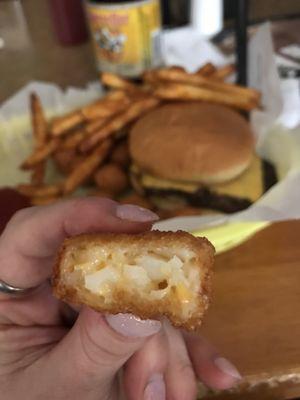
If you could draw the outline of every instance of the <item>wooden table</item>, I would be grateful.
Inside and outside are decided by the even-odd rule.
[[[214,285],[214,298],[212,306],[203,326],[203,334],[209,338],[223,353],[237,365],[244,376],[247,383],[242,385],[242,390],[251,390],[248,395],[236,393],[227,394],[223,393],[215,397],[222,399],[288,399],[300,397],[300,221],[292,221],[274,224],[262,231],[250,240],[242,245],[217,257],[215,270]]]

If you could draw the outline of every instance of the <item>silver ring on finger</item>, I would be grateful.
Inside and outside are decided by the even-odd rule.
[[[14,296],[22,296],[27,295],[31,293],[37,289],[37,287],[25,288],[16,287],[9,284],[1,280],[0,281],[0,293],[1,293]]]

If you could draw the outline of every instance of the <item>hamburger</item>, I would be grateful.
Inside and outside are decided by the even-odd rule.
[[[183,102],[166,104],[148,113],[136,122],[131,130],[129,144],[131,156],[133,163],[131,167],[131,176],[132,184],[138,192],[150,198],[159,208],[174,207],[181,207],[186,205],[228,213],[237,212],[248,207],[262,196],[276,181],[276,172],[272,165],[255,154],[255,139],[249,123],[241,114],[230,108],[220,105],[201,102]]]

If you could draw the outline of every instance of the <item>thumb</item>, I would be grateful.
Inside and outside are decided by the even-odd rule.
[[[74,399],[80,398],[91,399],[100,399],[99,394],[107,393],[108,398],[110,392],[115,390],[113,385],[117,372],[136,351],[142,347],[147,338],[159,332],[162,324],[158,321],[148,320],[142,320],[129,314],[110,315],[105,317],[89,308],[84,307],[72,329],[54,349],[51,356],[56,369],[59,368],[59,380],[63,379],[63,383],[64,387],[68,387],[68,395],[73,398],[70,394],[74,392]]]

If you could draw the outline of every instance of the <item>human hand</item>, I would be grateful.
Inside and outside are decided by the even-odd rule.
[[[13,217],[0,238],[0,279],[16,287],[38,287],[28,296],[14,297],[0,293],[0,376],[1,394],[5,400],[61,400],[112,400],[119,399],[121,395],[119,372],[123,370],[122,385],[129,400],[150,400],[177,399],[193,400],[196,395],[196,375],[209,386],[218,389],[229,388],[239,380],[238,371],[226,360],[218,356],[216,350],[202,338],[196,335],[184,334],[170,326],[169,322],[143,321],[129,315],[104,316],[86,307],[82,308],[78,314],[70,307],[53,297],[49,282],[56,252],[64,238],[82,233],[101,232],[119,232],[136,233],[150,229],[156,217],[149,211],[133,206],[123,206],[106,199],[91,198],[72,200],[45,207],[36,207],[23,210]]]

